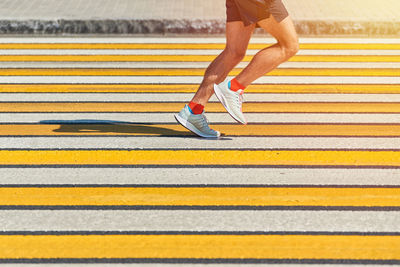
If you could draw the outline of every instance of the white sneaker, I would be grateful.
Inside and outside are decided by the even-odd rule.
[[[247,122],[242,111],[243,96],[242,96],[244,91],[243,90],[233,91],[228,88],[228,82],[224,82],[219,84],[218,85],[214,84],[214,91],[217,97],[222,104],[228,112],[234,119],[240,123],[245,124],[247,124]]]
[[[185,105],[185,106],[179,113],[179,114],[174,115],[177,122],[181,124],[183,126],[197,135],[202,137],[209,138],[216,138],[220,137],[220,132],[214,130],[209,128],[208,121],[204,114],[204,110],[202,114],[195,115],[197,114],[192,114],[187,105]]]

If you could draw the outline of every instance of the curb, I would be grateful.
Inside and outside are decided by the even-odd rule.
[[[24,21],[10,20],[0,20],[0,34],[30,34],[45,35],[68,34],[223,34],[225,31],[225,20],[140,20],[61,20],[28,20]],[[329,21],[295,21],[295,26],[299,35],[356,35],[379,36],[396,36],[400,35],[400,22],[383,22]],[[263,32],[259,28],[256,32]]]

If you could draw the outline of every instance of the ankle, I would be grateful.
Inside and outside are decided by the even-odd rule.
[[[204,106],[195,102],[191,101],[188,106],[192,114],[193,114],[197,115],[202,113],[204,109]]]
[[[232,80],[228,82],[228,86],[230,90],[235,91],[237,91],[241,89],[244,90],[245,88],[245,86],[244,86],[237,81],[236,78],[233,78]]]

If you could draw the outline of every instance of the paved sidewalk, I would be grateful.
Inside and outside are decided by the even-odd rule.
[[[0,5],[0,33],[45,33],[50,34],[73,33],[119,34],[142,33],[224,33],[225,19],[225,0],[99,0],[1,0]],[[400,35],[400,0],[283,0],[295,22],[298,32],[303,35],[333,34],[337,35],[348,34],[361,34],[373,36],[380,35]]]

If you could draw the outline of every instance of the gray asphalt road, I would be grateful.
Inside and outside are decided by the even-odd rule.
[[[153,109],[152,103],[183,104],[190,99],[193,86],[202,77],[146,74],[134,77],[120,76],[85,76],[85,71],[95,68],[137,68],[146,71],[157,67],[157,54],[183,54],[197,56],[211,52],[199,49],[154,51],[147,48],[139,50],[91,50],[89,54],[146,54],[154,57],[151,63],[138,60],[126,63],[112,62],[43,62],[32,60],[11,66],[16,59],[11,58],[0,68],[11,72],[0,77],[0,155],[0,263],[77,263],[96,262],[105,266],[109,263],[186,263],[214,263],[225,266],[233,260],[238,264],[263,263],[322,264],[377,264],[400,263],[399,160],[400,115],[386,106],[376,111],[360,111],[359,103],[397,104],[400,98],[399,76],[369,75],[367,69],[378,68],[391,73],[397,70],[400,42],[391,41],[399,47],[393,49],[305,50],[302,54],[333,55],[332,62],[292,62],[282,66],[281,70],[311,68],[333,73],[348,66],[338,59],[344,55],[368,54],[377,57],[371,62],[352,61],[349,69],[360,69],[367,74],[340,76],[328,75],[264,76],[247,95],[248,102],[285,104],[306,103],[317,111],[292,113],[284,110],[246,114],[250,124],[265,127],[261,135],[252,135],[251,128],[219,140],[206,140],[188,135],[184,128],[177,127],[172,112]],[[54,103],[67,106],[77,102],[87,105],[95,103],[148,103],[144,112],[54,112],[51,108]],[[36,54],[80,55],[88,52],[81,49],[32,50],[0,49],[0,56]],[[37,69],[78,68],[81,73],[74,76],[22,75],[12,72],[25,68]],[[221,112],[209,112],[208,117],[213,124],[222,123],[232,133],[237,129],[229,115]],[[164,68],[203,68],[207,63],[162,61],[158,64]],[[267,131],[268,125],[281,124],[281,133],[288,124],[297,125],[288,137]],[[121,137],[121,130],[104,131],[98,137],[99,125],[131,127],[133,123],[137,126]],[[181,150],[183,161],[170,165],[165,155],[174,150]],[[325,112],[328,104],[352,105],[354,109],[341,112]],[[149,160],[150,164],[125,164],[122,156]],[[304,136],[308,126],[331,127],[311,136]],[[343,43],[381,43],[374,39],[343,39]],[[153,39],[152,43],[186,42],[184,39]],[[357,136],[357,127],[371,127],[368,136]],[[36,44],[46,42],[39,38],[12,41]],[[232,165],[230,157],[244,150],[246,154]],[[330,43],[330,39],[306,39],[307,43]],[[76,38],[52,41],[83,43],[87,41]],[[65,127],[76,128],[67,136],[61,136]],[[72,153],[73,164],[65,163],[69,160],[64,152]],[[386,55],[395,56],[383,63],[378,60]],[[263,159],[253,156],[260,151],[267,153]],[[99,164],[84,164],[94,156]],[[146,43],[146,38],[129,40],[129,42]],[[313,88],[314,92],[304,93],[305,84]],[[199,160],[194,164],[185,162],[186,158]],[[35,110],[34,103],[48,105]],[[160,133],[162,127],[167,128],[169,135]],[[33,107],[29,113],[23,110],[27,105]],[[328,92],[322,91],[325,85],[331,86]],[[122,151],[133,151],[132,154],[117,154]],[[135,133],[140,125],[146,129]],[[94,127],[78,127],[88,123]],[[352,129],[345,133],[342,126]],[[122,42],[111,38],[107,42]],[[196,158],[200,152],[208,155]],[[345,167],[336,162],[348,162]],[[338,160],[337,155],[348,157]],[[266,86],[275,83],[275,88]]]

